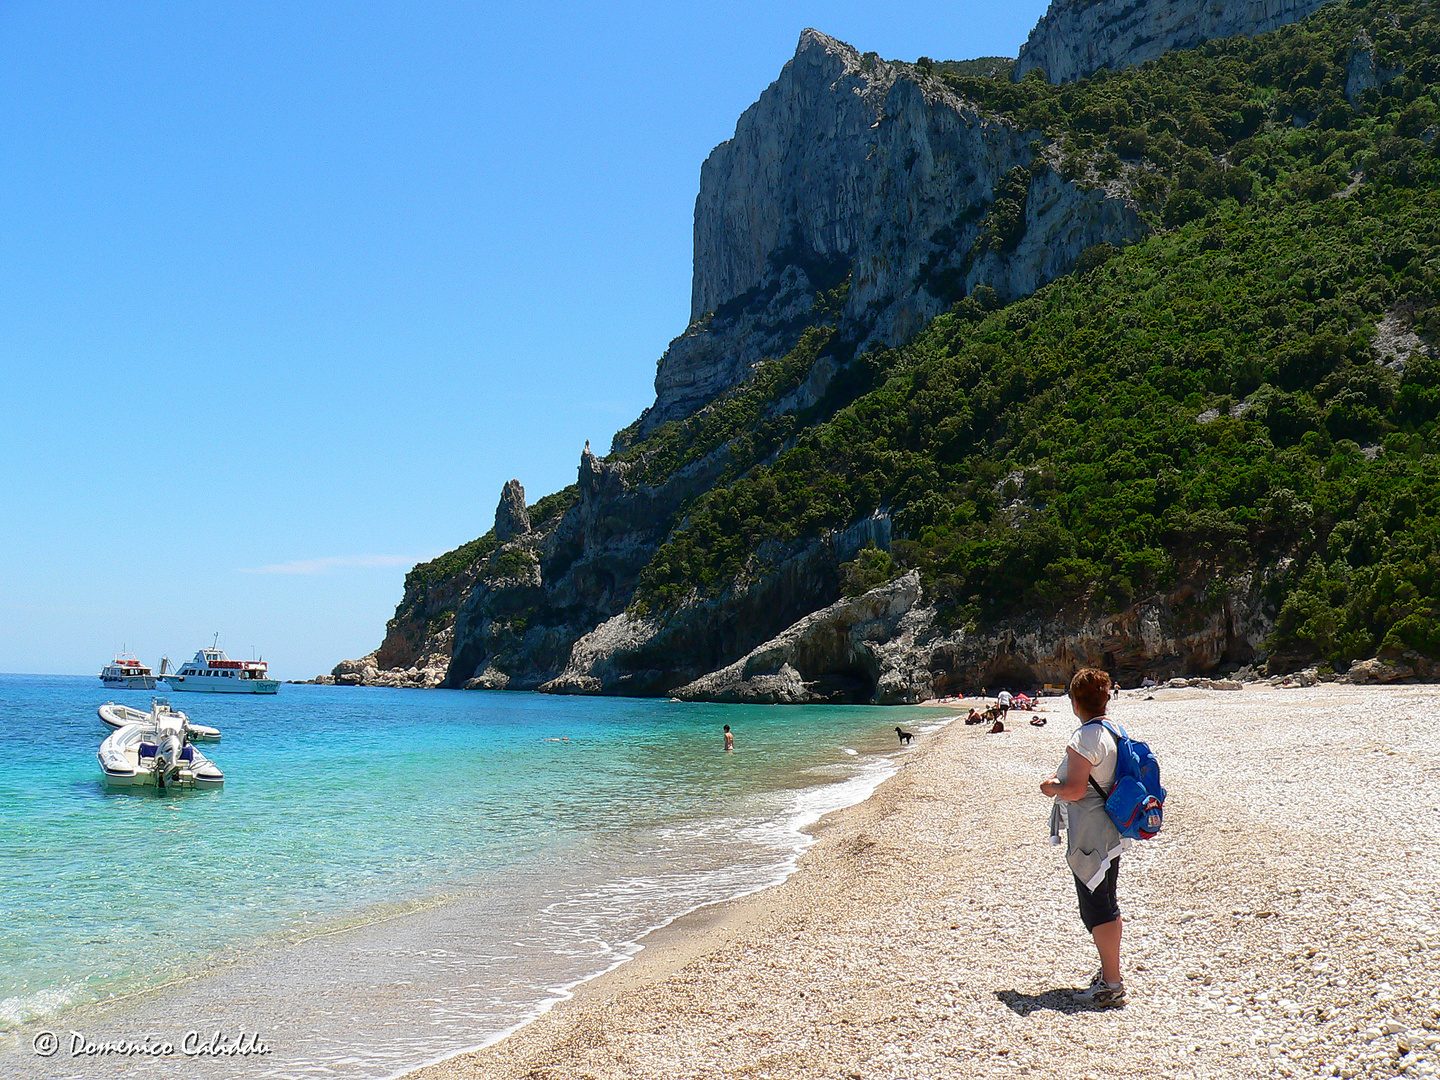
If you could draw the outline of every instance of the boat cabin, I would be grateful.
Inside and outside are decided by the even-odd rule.
[[[183,677],[202,677],[259,680],[267,679],[268,664],[264,661],[232,661],[220,649],[201,649],[192,660],[182,665],[176,675]]]

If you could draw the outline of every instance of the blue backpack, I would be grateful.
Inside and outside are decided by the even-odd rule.
[[[1122,836],[1132,839],[1151,839],[1161,830],[1163,823],[1163,806],[1167,793],[1160,783],[1158,760],[1146,743],[1132,739],[1122,729],[1103,719],[1098,721],[1115,737],[1118,752],[1115,780],[1108,797],[1091,775],[1090,782],[1105,800],[1106,810]]]

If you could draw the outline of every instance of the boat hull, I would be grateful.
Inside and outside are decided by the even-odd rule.
[[[152,676],[107,676],[101,675],[101,680],[104,686],[111,689],[152,690],[156,688],[156,678]]]
[[[280,681],[268,679],[232,679],[221,677],[191,676],[162,676],[161,679],[172,692],[240,693],[255,694],[276,694]]]
[[[158,791],[158,781],[153,771],[138,771],[130,773],[111,773],[102,765],[101,776],[102,786],[107,790],[142,790],[146,788]],[[190,780],[169,783],[165,790],[218,790],[223,788],[223,778],[217,779],[197,776]]]

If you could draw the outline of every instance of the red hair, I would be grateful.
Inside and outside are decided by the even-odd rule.
[[[1092,668],[1085,668],[1076,673],[1072,679],[1069,689],[1070,699],[1094,716],[1104,715],[1111,693],[1111,678],[1105,671]]]

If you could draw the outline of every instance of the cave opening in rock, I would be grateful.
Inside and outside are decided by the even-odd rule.
[[[987,686],[997,692],[1002,689],[1008,689],[1012,691],[1038,688],[1041,683],[1034,670],[1025,662],[1014,656],[1006,656],[998,659],[991,668]]]
[[[827,671],[811,682],[811,691],[834,704],[864,704],[874,701],[877,688],[877,680],[871,672],[859,665],[848,665],[844,667]]]

